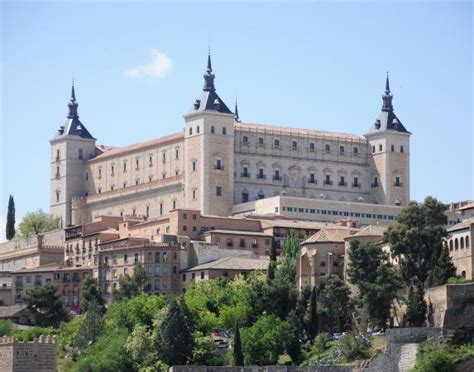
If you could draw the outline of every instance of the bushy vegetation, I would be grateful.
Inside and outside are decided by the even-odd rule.
[[[474,345],[469,344],[456,346],[448,344],[444,342],[430,341],[420,346],[420,355],[416,362],[413,372],[430,372],[434,371],[445,372],[450,372],[455,371],[455,363],[474,357]]]

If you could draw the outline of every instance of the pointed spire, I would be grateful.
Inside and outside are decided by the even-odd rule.
[[[390,94],[390,90],[389,77],[389,73],[387,70],[386,77],[385,93],[386,94]]]
[[[382,97],[383,101],[382,111],[386,112],[390,112],[393,111],[393,107],[392,102],[393,96],[390,91],[389,76],[387,71],[385,90],[385,91]]]
[[[214,82],[215,76],[212,70],[211,60],[210,47],[209,49],[208,56],[206,73],[203,75],[205,81],[203,89],[205,91],[215,91],[215,87]]]
[[[238,106],[237,97],[235,101],[234,119],[235,122],[240,123],[240,120],[238,110]]]
[[[71,96],[70,101],[68,104],[69,112],[67,117],[70,118],[77,118],[78,116],[77,110],[78,106],[76,99],[75,93],[74,78],[72,82]]]

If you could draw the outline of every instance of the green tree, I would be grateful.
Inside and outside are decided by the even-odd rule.
[[[406,320],[409,326],[418,327],[424,327],[427,316],[427,304],[424,298],[424,288],[421,286],[409,286],[409,292],[407,302]]]
[[[103,297],[102,292],[99,287],[97,280],[94,278],[88,277],[84,282],[81,292],[81,296],[80,307],[82,313],[87,312],[89,304],[93,301],[95,301],[100,310],[102,314],[105,313],[105,301]]]
[[[284,352],[285,338],[288,332],[288,326],[286,322],[274,315],[263,315],[249,328],[242,329],[242,343],[245,365],[275,365],[280,355]]]
[[[445,213],[446,206],[431,197],[427,197],[423,203],[411,202],[402,210],[394,224],[390,225],[384,236],[386,242],[390,244],[392,256],[397,259],[403,279],[409,288],[410,301],[408,301],[407,318],[409,313],[413,315],[409,317],[417,321],[416,325],[422,325],[419,320],[426,317],[426,303],[421,296],[426,285],[430,285],[431,280],[432,268],[436,267],[442,253],[442,239],[447,235],[445,227],[447,220]],[[418,306],[418,309],[411,309],[410,306]]]
[[[12,195],[10,195],[9,198],[7,213],[6,230],[6,239],[8,240],[12,240],[15,235],[15,206],[14,199]]]
[[[157,361],[157,356],[153,349],[152,339],[150,333],[144,325],[139,324],[135,326],[132,332],[128,337],[125,345],[125,349],[134,365],[135,365],[137,370],[142,370],[147,367],[152,367]]]
[[[270,260],[268,269],[267,274],[268,279],[271,280],[275,279],[275,273],[277,265],[277,245],[276,241],[274,237],[272,237],[271,241]]]
[[[31,289],[27,291],[24,300],[31,315],[30,320],[33,325],[37,325],[43,327],[57,327],[62,321],[66,321],[68,318],[68,314],[63,304],[60,300],[57,294],[57,287],[50,283],[46,283],[43,287]]]
[[[433,286],[437,286],[446,284],[450,278],[456,276],[456,268],[453,263],[447,247],[443,247],[440,255],[437,261],[435,266],[433,268],[431,278],[431,283]]]
[[[235,327],[234,338],[233,357],[233,361],[235,366],[244,366],[244,359],[242,351],[242,347],[241,340],[240,331],[238,323],[236,323]]]
[[[220,355],[217,346],[212,337],[205,335],[200,332],[195,332],[194,337],[194,343],[195,345],[192,354],[192,365],[219,366],[223,364],[223,359]]]
[[[276,278],[288,283],[294,284],[296,279],[296,261],[298,257],[300,250],[299,241],[298,236],[296,230],[292,229],[289,235],[284,239],[283,244],[283,258],[281,259],[275,274]]]
[[[311,295],[309,305],[309,309],[308,323],[307,332],[310,340],[313,340],[319,332],[319,321],[317,305],[317,288],[313,287],[311,291]]]
[[[385,328],[387,322],[390,317],[390,311],[392,307],[393,300],[397,297],[397,293],[401,288],[401,283],[395,271],[389,265],[387,256],[383,251],[381,247],[372,243],[363,243],[356,240],[350,242],[349,257],[350,265],[348,269],[349,282],[359,287],[359,293],[357,299],[358,306],[366,309],[371,323]]]
[[[20,233],[21,231],[22,236],[28,236],[32,234],[36,234],[36,235],[51,231],[60,228],[60,219],[44,212],[41,210],[37,210],[39,211],[29,213],[25,215],[19,225]]]
[[[188,363],[192,358],[192,354],[195,344],[193,334],[195,327],[193,318],[183,299],[180,300],[170,299],[163,317],[157,325],[154,335],[154,342],[159,359],[170,365],[183,365]]]
[[[103,331],[102,309],[95,299],[92,299],[89,303],[81,328],[77,336],[76,343],[77,346],[82,349],[95,342],[99,338]]]
[[[299,364],[301,357],[301,340],[303,333],[303,327],[298,316],[296,309],[292,309],[287,317],[288,331],[284,341],[285,349],[292,360],[293,364]]]
[[[351,311],[350,290],[341,278],[334,274],[330,274],[327,278],[325,288],[321,295],[321,302],[324,306],[326,310],[328,323],[326,327],[332,330],[341,332],[346,331],[351,328]]]
[[[149,282],[149,278],[145,268],[141,262],[137,262],[134,266],[134,271],[132,276],[126,275],[122,276],[119,280],[119,290],[114,292],[114,298],[118,299],[129,298],[136,296],[141,293],[149,292],[151,287]]]

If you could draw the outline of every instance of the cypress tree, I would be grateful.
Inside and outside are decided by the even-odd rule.
[[[432,272],[432,285],[437,286],[446,284],[450,278],[456,276],[456,269],[449,254],[449,251],[447,247],[443,247],[440,254],[438,259],[436,262]]]
[[[268,269],[267,276],[269,280],[273,280],[275,277],[275,273],[277,261],[276,260],[277,254],[276,241],[274,237],[273,236],[271,242],[270,261]]]
[[[244,360],[242,350],[241,340],[239,327],[237,322],[235,328],[233,355],[233,357],[235,366],[244,366]]]
[[[311,294],[310,300],[309,319],[309,325],[308,329],[309,333],[309,336],[311,340],[315,338],[315,337],[319,332],[319,321],[317,311],[317,291],[316,287],[313,287]]]
[[[14,200],[12,195],[10,195],[9,198],[7,215],[6,228],[6,237],[8,240],[12,240],[15,235],[15,205]]]

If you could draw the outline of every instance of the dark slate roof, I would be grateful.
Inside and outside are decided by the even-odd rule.
[[[369,133],[374,133],[386,131],[390,130],[403,133],[410,133],[404,126],[398,118],[394,112],[392,103],[393,95],[391,94],[388,73],[387,75],[385,89],[385,91],[382,97],[383,103],[381,112],[376,120],[369,130]]]
[[[75,93],[74,82],[73,82],[70,101],[68,104],[69,111],[65,122],[60,128],[56,137],[67,136],[67,135],[78,136],[82,138],[89,139],[95,139],[86,128],[79,119],[78,110],[77,112],[78,104],[76,100]]]
[[[213,111],[228,114],[233,114],[216,92],[214,82],[215,76],[212,70],[211,60],[210,53],[208,56],[207,67],[206,71],[204,75],[204,82],[203,91],[200,97],[195,100],[193,107],[190,111],[192,112]]]

